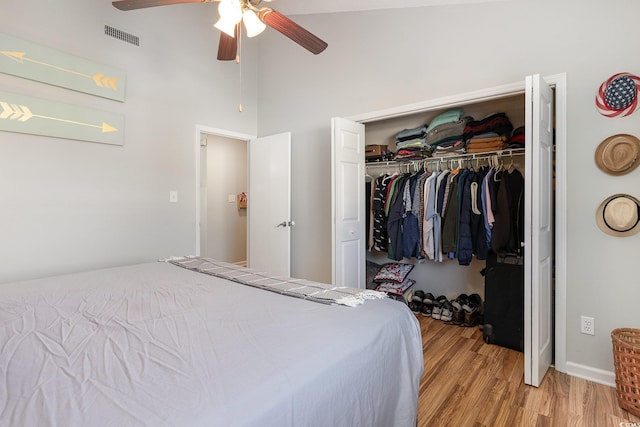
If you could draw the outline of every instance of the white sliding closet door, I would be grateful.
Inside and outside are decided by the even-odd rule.
[[[335,285],[366,288],[365,264],[366,250],[366,224],[364,195],[365,163],[364,147],[365,149],[364,125],[342,118],[332,118],[332,276],[332,283]]]
[[[538,75],[526,77],[525,115],[526,120],[525,191],[525,301],[525,384],[539,386],[552,361],[553,351],[552,289],[553,251],[554,240],[553,229],[553,134],[554,100],[552,88]]]

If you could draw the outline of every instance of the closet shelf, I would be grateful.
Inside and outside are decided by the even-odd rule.
[[[431,163],[435,162],[442,163],[464,160],[468,161],[473,160],[489,159],[497,157],[498,158],[521,155],[525,155],[525,148],[514,148],[488,152],[463,154],[452,156],[441,156],[427,157],[419,160],[403,161],[398,161],[394,160],[384,161],[365,162],[365,167],[389,167],[405,165],[421,165],[425,163]]]

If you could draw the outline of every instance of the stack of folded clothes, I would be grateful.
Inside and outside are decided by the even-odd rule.
[[[466,146],[463,140],[459,139],[449,143],[434,147],[432,150],[433,157],[445,157],[458,156],[466,153]]]
[[[513,126],[509,119],[504,112],[503,112],[490,115],[480,120],[474,120],[468,123],[464,130],[464,139],[469,140],[475,136],[491,132],[499,135],[510,136],[513,129]]]
[[[507,142],[509,148],[525,148],[525,127],[521,126],[513,130],[513,132],[511,136]]]
[[[501,112],[490,115],[480,120],[470,121],[464,129],[464,136],[467,146],[467,153],[478,153],[502,150],[508,147],[507,141],[511,134],[513,129],[513,125],[505,113]]]
[[[416,128],[409,129],[405,129],[396,135],[396,154],[393,160],[400,161],[407,161],[424,159],[430,155],[430,150],[425,141],[427,126],[423,125]]]
[[[500,135],[494,132],[488,132],[486,133],[477,135],[468,140],[466,145],[467,153],[480,153],[492,151],[498,151],[507,148],[507,137],[503,135]]]
[[[461,155],[465,153],[464,131],[468,123],[472,121],[472,118],[468,116],[463,116],[464,113],[462,109],[454,109],[443,112],[432,120],[427,128],[426,143],[431,149],[432,155],[436,157]]]

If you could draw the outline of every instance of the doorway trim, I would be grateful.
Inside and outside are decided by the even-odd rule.
[[[555,273],[554,280],[555,284],[554,339],[554,359],[552,365],[557,371],[566,373],[567,369],[566,350],[566,305],[567,229],[567,214],[566,123],[566,107],[567,87],[566,72],[542,77],[548,84],[555,89],[555,121],[556,126],[555,147],[555,175],[556,179],[555,210],[554,263]],[[525,93],[525,77],[521,82],[509,84],[432,100],[356,115],[346,118],[355,122],[366,123],[437,109],[446,109]]]
[[[256,135],[246,134],[233,131],[196,124],[195,129],[195,141],[194,145],[195,157],[195,248],[194,253],[197,257],[201,255],[200,249],[201,245],[201,207],[202,201],[200,196],[201,176],[201,135],[203,134],[215,136],[219,136],[247,142],[257,137]]]

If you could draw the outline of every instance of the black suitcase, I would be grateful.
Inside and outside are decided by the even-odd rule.
[[[524,260],[522,256],[496,254],[490,250],[487,256],[485,275],[485,294],[483,334],[485,342],[524,352]]]

